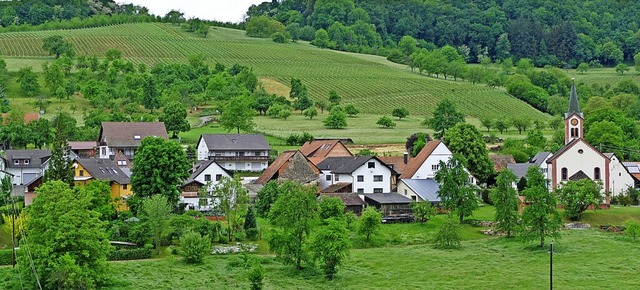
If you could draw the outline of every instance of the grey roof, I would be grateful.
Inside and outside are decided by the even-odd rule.
[[[518,178],[519,179],[525,176],[529,167],[534,166],[538,166],[534,163],[513,163],[511,164],[507,164],[507,168],[511,170]]]
[[[412,200],[404,196],[397,193],[373,193],[371,194],[364,194],[365,200],[369,199],[374,201],[380,204],[408,204],[412,202]]]
[[[114,181],[122,185],[131,183],[130,182],[129,176],[118,167],[115,162],[109,159],[89,158],[77,158],[76,160],[94,179],[101,180],[105,180]]]
[[[531,157],[530,163],[533,163],[538,166],[541,166],[547,156],[553,154],[550,152],[538,152],[532,159]]]
[[[8,168],[41,168],[43,163],[44,163],[50,158],[51,154],[51,150],[6,150],[5,157],[7,161],[6,166]],[[29,159],[29,165],[20,164],[22,165],[15,165],[13,161],[15,159]]]
[[[271,148],[262,134],[201,134],[201,139],[206,143],[208,150],[270,150]]]
[[[194,171],[193,172],[190,176],[184,183],[184,185],[188,184],[195,181],[195,178],[198,176],[206,169],[214,163],[224,171],[229,177],[233,176],[233,174],[222,166],[218,164],[215,160],[202,160],[204,161],[200,161],[193,167]]]
[[[441,200],[438,194],[439,184],[433,179],[402,179],[401,181],[403,182],[423,200],[433,202],[440,202]]]
[[[571,115],[573,114],[577,114],[581,117],[583,117],[583,115],[580,109],[578,97],[575,85],[575,78],[572,82],[570,97],[569,103],[569,107],[567,113],[565,114],[565,118],[567,118]]]
[[[143,138],[152,136],[155,137],[160,137],[168,141],[167,131],[163,122],[102,122],[98,142],[104,142],[109,146],[114,147],[139,147]]]
[[[328,170],[335,174],[347,174],[351,173],[372,159],[376,159],[382,166],[386,166],[392,173],[396,172],[378,158],[374,156],[349,156],[347,157],[328,157],[318,164],[317,163],[317,168],[324,171]]]

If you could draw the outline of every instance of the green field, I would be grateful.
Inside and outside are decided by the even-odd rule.
[[[210,63],[220,62],[229,65],[238,63],[252,67],[261,78],[268,78],[287,85],[292,77],[300,78],[308,88],[312,98],[316,100],[327,100],[329,91],[335,90],[342,95],[344,103],[353,103],[365,113],[388,114],[394,107],[405,106],[415,115],[425,115],[431,112],[440,99],[451,98],[462,112],[470,116],[528,116],[533,119],[547,119],[546,115],[534,109],[525,103],[507,95],[502,89],[496,89],[481,85],[473,85],[464,81],[448,81],[426,77],[412,72],[407,68],[387,61],[383,57],[347,53],[317,48],[304,42],[284,44],[278,44],[268,39],[258,39],[246,37],[244,31],[213,27],[207,39],[181,32],[177,26],[154,23],[118,25],[87,29],[6,33],[0,35],[0,55],[6,59],[10,70],[15,70],[28,64],[39,70],[41,63],[51,59],[42,48],[42,38],[52,35],[62,35],[73,43],[79,55],[103,55],[109,48],[121,49],[124,57],[136,63],[154,64],[172,62],[184,62],[189,55],[204,54]]]

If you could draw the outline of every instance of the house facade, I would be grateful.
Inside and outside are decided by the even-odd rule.
[[[40,176],[43,176],[48,166],[48,162],[51,156],[51,151],[47,150],[6,150],[4,158],[5,167],[5,171],[13,176],[13,185],[26,185]]]
[[[321,172],[307,157],[298,150],[286,150],[276,158],[256,181],[255,183],[263,185],[272,180],[276,180],[280,183],[286,180],[290,180],[296,182],[307,185],[318,185],[319,181],[319,176]]]
[[[215,160],[227,170],[236,171],[260,171],[265,170],[268,166],[270,148],[263,134],[202,134],[197,145],[197,160]]]
[[[437,204],[441,202],[438,192],[440,187],[438,183],[434,179],[428,178],[430,179],[401,179],[398,185],[398,193],[412,200],[412,201],[421,202],[425,201]]]
[[[392,185],[392,176],[396,173],[375,156],[354,156],[352,157],[329,157],[320,162],[317,166],[322,172],[319,177],[320,188],[324,190],[332,186],[351,185],[351,192],[362,194],[365,193],[377,193],[390,192]]]
[[[199,193],[204,187],[206,190],[211,191],[215,185],[219,183],[223,177],[232,177],[232,173],[224,168],[214,160],[204,160],[199,162],[195,165],[189,178],[182,184],[182,192],[180,196],[180,203],[185,203],[189,209],[206,209],[202,207],[210,203],[210,201],[202,202]],[[208,184],[210,187],[206,188]]]
[[[435,140],[433,141],[429,141],[416,157],[411,159],[401,175],[400,179],[420,179],[435,178],[435,175],[440,167],[440,162],[448,163],[453,156],[453,154],[441,140]]]
[[[133,195],[130,182],[129,176],[118,167],[115,162],[109,159],[87,158],[76,158],[72,165],[74,169],[74,182],[76,186],[85,186],[90,182],[96,180],[109,182],[110,190],[110,195],[116,205],[117,211],[127,210],[126,200]]]
[[[167,132],[163,122],[102,122],[97,144],[98,148],[97,156],[102,159],[113,158],[119,151],[126,155],[129,159],[133,160],[137,149],[141,144],[142,139],[149,137],[159,137],[168,140]]]

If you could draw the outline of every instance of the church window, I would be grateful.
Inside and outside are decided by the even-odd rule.
[[[594,179],[596,180],[600,180],[601,178],[601,174],[600,169],[599,167],[595,167],[594,170]]]
[[[579,149],[578,152],[579,154],[583,154],[584,153],[583,149]]]
[[[567,168],[562,168],[561,171],[561,179],[563,180],[567,180],[568,178],[568,172]]]

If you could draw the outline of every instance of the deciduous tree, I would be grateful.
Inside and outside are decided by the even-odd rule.
[[[462,224],[465,216],[471,215],[478,207],[478,200],[476,196],[476,186],[470,182],[469,174],[466,172],[458,155],[454,155],[447,163],[440,161],[439,166],[439,170],[436,172],[435,179],[441,185],[437,193],[441,199],[444,208],[456,214],[459,218],[460,225]]]
[[[400,120],[409,116],[409,110],[404,107],[393,108],[392,115],[393,117],[397,117]]]
[[[333,129],[341,129],[346,127],[347,125],[346,119],[347,115],[342,107],[338,106],[333,106],[331,109],[329,114],[323,122],[326,128]]]
[[[310,108],[308,108],[303,111],[303,115],[311,120],[316,116],[318,115],[318,113],[316,109],[312,107]]]
[[[435,241],[435,247],[438,248],[445,249],[458,248],[461,246],[461,242],[460,225],[456,223],[452,216],[448,216],[444,223],[441,226],[436,236]]]
[[[315,235],[315,238],[311,245],[314,256],[315,259],[320,261],[323,270],[327,279],[332,280],[337,272],[337,268],[343,263],[344,259],[348,256],[350,245],[348,231],[343,221],[332,219],[326,221],[326,225],[321,226]]]
[[[442,138],[444,135],[446,130],[456,125],[456,124],[464,122],[464,115],[456,110],[454,103],[450,99],[445,99],[440,101],[437,106],[433,113],[433,117],[425,119],[422,125],[426,125],[432,129],[436,131],[435,138]]]
[[[182,104],[178,102],[171,102],[165,106],[163,114],[160,116],[159,121],[164,122],[166,127],[167,131],[172,132],[172,138],[176,138],[179,132],[188,132],[190,128],[189,122],[186,120],[187,114],[186,110]]]
[[[43,49],[49,52],[50,55],[55,55],[56,58],[59,58],[63,54],[73,58],[74,54],[74,49],[72,44],[59,35],[53,35],[43,39]]]
[[[495,208],[495,221],[497,222],[496,229],[505,233],[507,237],[511,237],[513,232],[517,229],[518,223],[518,204],[519,200],[517,191],[513,188],[513,184],[517,181],[517,178],[510,169],[505,169],[499,173],[496,180],[496,186],[491,191],[490,198]]]
[[[385,128],[389,128],[397,126],[396,125],[396,123],[390,118],[386,116],[381,116],[376,123],[376,124],[381,126]]]
[[[141,213],[142,219],[149,232],[150,232],[157,252],[159,255],[160,248],[160,244],[163,238],[171,232],[169,225],[169,219],[172,209],[171,205],[168,203],[168,199],[164,195],[157,194],[144,198],[142,205]]]
[[[371,236],[378,232],[381,226],[382,218],[382,214],[374,207],[367,207],[362,213],[359,219],[358,233],[365,236],[367,242],[370,242]]]
[[[227,232],[229,241],[231,241],[235,233],[236,229],[240,228],[244,224],[242,219],[245,215],[248,208],[249,196],[247,190],[242,185],[239,178],[222,177],[219,183],[214,186],[212,194],[214,197],[214,207],[216,210],[224,215],[227,226]]]
[[[251,101],[249,97],[245,95],[241,95],[232,98],[225,103],[224,110],[220,118],[220,123],[222,127],[228,131],[235,129],[239,135],[240,130],[247,131],[251,131],[254,126],[253,118],[254,112],[251,108]]]
[[[479,179],[480,181],[485,182],[494,172],[492,160],[489,158],[488,151],[480,133],[475,126],[464,123],[460,123],[451,128],[445,133],[444,142],[447,146],[454,154],[458,154],[462,157],[461,161],[465,168],[467,168],[473,176]]]
[[[557,191],[560,202],[565,208],[564,215],[571,220],[579,220],[582,216],[583,212],[587,210],[592,205],[596,210],[602,202],[604,198],[601,193],[602,185],[588,179],[582,179],[578,181],[568,181],[559,189]]]
[[[558,237],[561,224],[560,216],[557,210],[557,203],[555,194],[548,191],[545,179],[539,167],[535,166],[530,166],[526,173],[527,187],[521,192],[525,197],[524,202],[528,204],[523,210],[522,219],[522,234],[525,240],[531,241],[536,240],[540,240],[540,247],[544,247],[545,237]]]
[[[422,224],[431,218],[436,212],[436,210],[432,205],[430,201],[415,202],[415,201],[411,203],[411,207],[413,212],[414,217],[416,217],[420,222]]]

